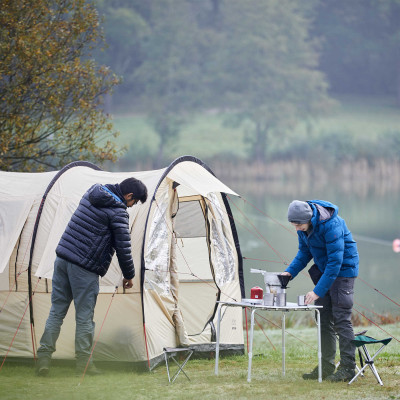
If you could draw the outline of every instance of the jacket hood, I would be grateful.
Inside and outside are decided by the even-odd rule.
[[[126,208],[125,201],[124,203],[123,197],[121,200],[120,194],[115,186],[117,185],[107,185],[95,184],[88,190],[88,194],[89,200],[92,205],[96,207],[122,207]]]
[[[338,206],[337,206],[332,203],[328,201],[322,200],[310,200],[306,202],[309,203],[313,210],[313,216],[311,220],[313,226],[320,222],[320,218],[318,216],[318,207],[322,207],[328,210],[330,217],[328,218],[323,218],[323,220],[328,220],[333,218],[337,216],[338,214]]]

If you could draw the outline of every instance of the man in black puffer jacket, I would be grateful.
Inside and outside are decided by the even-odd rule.
[[[76,315],[76,324],[75,347],[77,363],[77,374],[83,373],[90,357],[93,342],[95,325],[93,321],[94,310],[99,290],[99,277],[106,274],[115,251],[123,276],[123,288],[132,288],[135,271],[132,257],[131,240],[129,229],[129,217],[126,209],[136,204],[140,200],[143,204],[147,198],[147,188],[142,182],[134,178],[128,178],[119,184],[93,185],[83,196],[56,248],[56,257],[52,282],[52,304],[38,352],[37,374],[41,376],[48,375],[51,357],[56,348],[56,344],[64,318],[73,299]],[[85,373],[94,374],[99,373],[91,361]]]

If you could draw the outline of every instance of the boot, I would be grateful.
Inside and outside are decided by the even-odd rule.
[[[36,374],[39,376],[47,376],[49,372],[50,367],[51,359],[47,357],[42,357],[38,359],[36,370]]]
[[[326,379],[329,376],[334,373],[336,367],[330,364],[328,365],[329,364],[322,366],[322,379]],[[313,371],[309,373],[303,374],[303,379],[308,380],[317,380],[318,378],[318,366],[316,366],[313,370]]]
[[[102,371],[97,368],[94,364],[95,363],[90,362],[86,370],[86,373],[85,371],[86,365],[87,364],[78,363],[76,367],[76,376],[81,376],[85,372],[85,376],[86,375],[95,376],[102,375]]]
[[[329,375],[326,379],[327,381],[336,382],[347,382],[351,380],[355,375],[355,370],[354,368],[350,368],[342,367],[341,364],[336,372],[336,373]]]

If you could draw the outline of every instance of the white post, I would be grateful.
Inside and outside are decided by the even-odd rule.
[[[215,375],[218,375],[218,371],[219,355],[219,348],[220,334],[220,330],[221,312],[222,306],[221,304],[217,307],[219,307],[218,311],[217,328],[216,348],[215,363]]]
[[[252,308],[251,314],[251,318],[250,337],[250,341],[248,357],[249,358],[248,365],[248,376],[247,381],[250,382],[251,382],[251,376],[252,356],[253,339],[254,325],[254,314],[256,310],[255,308]]]
[[[285,313],[283,310],[282,315],[282,373],[284,377],[285,375]]]
[[[318,309],[315,310],[315,311],[317,315],[317,324],[318,344],[318,382],[322,383],[322,361],[321,342],[321,338],[320,319],[320,313]]]

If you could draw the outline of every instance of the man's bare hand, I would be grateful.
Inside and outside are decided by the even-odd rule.
[[[281,273],[281,275],[284,275],[292,277],[292,276],[289,272],[285,271],[286,272]]]
[[[305,296],[305,304],[307,305],[312,303],[320,297],[312,291],[309,291]]]
[[[129,289],[133,287],[133,279],[127,279],[123,278],[123,288],[125,289]]]

